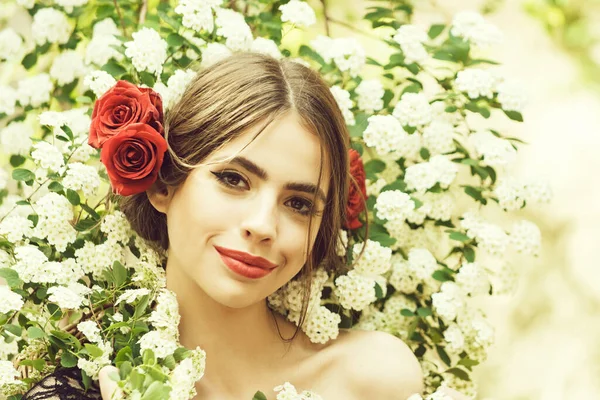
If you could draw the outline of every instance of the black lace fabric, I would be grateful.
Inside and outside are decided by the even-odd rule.
[[[57,368],[55,372],[47,376],[30,389],[22,398],[22,400],[42,400],[46,399],[57,400],[101,400],[102,398],[97,386],[93,385],[87,391],[81,381],[81,371],[77,368]]]

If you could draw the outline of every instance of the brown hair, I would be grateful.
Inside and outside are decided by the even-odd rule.
[[[177,186],[183,183],[193,168],[198,165],[212,153],[242,134],[245,130],[266,122],[265,126],[278,117],[290,111],[296,111],[306,129],[318,136],[321,143],[321,165],[319,173],[319,185],[323,174],[323,154],[327,155],[331,173],[329,188],[321,225],[312,250],[305,266],[294,278],[300,276],[304,282],[303,306],[298,328],[304,323],[311,286],[311,272],[321,264],[330,272],[344,270],[346,266],[343,259],[336,255],[336,245],[345,215],[350,182],[348,152],[350,139],[342,114],[326,83],[318,73],[299,63],[287,59],[279,60],[267,55],[249,52],[238,52],[199,72],[186,89],[182,97],[165,115],[165,137],[168,143],[168,149],[156,183],[160,189],[161,185]],[[145,239],[155,242],[158,250],[168,250],[169,243],[166,215],[157,211],[144,192],[128,197],[120,197],[120,208],[138,234]],[[309,238],[311,234],[312,218],[309,223]]]

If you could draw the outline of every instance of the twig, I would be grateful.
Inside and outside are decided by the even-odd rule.
[[[369,33],[359,29],[352,25],[343,21],[333,18],[326,16],[326,21],[332,22],[345,27],[363,35],[377,40],[381,40],[381,38]]]
[[[148,0],[142,0],[142,4],[140,9],[139,20],[138,22],[140,25],[144,23],[147,11]]]
[[[126,28],[124,22],[120,9],[117,3],[117,0],[113,0],[113,3],[117,12],[120,22],[123,33],[123,36],[127,36]]]
[[[330,36],[330,31],[329,24],[330,18],[328,17],[327,10],[326,0],[321,0],[321,2],[323,6],[324,20],[325,28],[325,32],[327,36]]]

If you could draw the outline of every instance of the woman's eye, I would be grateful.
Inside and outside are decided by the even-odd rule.
[[[218,181],[219,181],[225,185],[234,188],[239,188],[238,184],[239,184],[240,181],[245,182],[241,175],[238,174],[233,172],[212,172],[216,177]]]
[[[300,198],[293,198],[295,199],[291,199],[290,203],[295,212],[297,212],[303,215],[307,215],[311,213],[312,211],[312,203],[304,199]]]

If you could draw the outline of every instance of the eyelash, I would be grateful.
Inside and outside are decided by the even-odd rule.
[[[246,182],[244,178],[240,174],[233,172],[223,171],[221,172],[210,172],[217,177],[216,178],[219,182],[228,187],[233,189],[240,190],[240,188],[227,182],[227,178],[231,178],[231,177],[239,179],[242,181]],[[298,197],[292,198],[300,201],[310,210],[306,211],[300,211],[297,209],[292,208],[294,212],[304,216],[315,215],[319,215],[323,214],[312,207],[312,202],[305,199]]]

